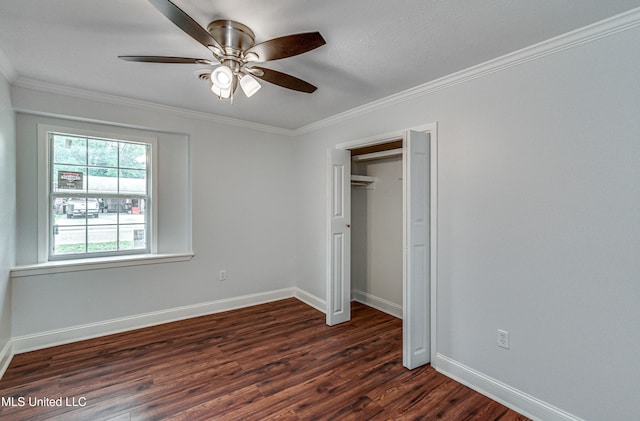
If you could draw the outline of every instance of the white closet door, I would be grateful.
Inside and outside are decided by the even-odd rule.
[[[429,213],[430,183],[430,159],[429,155],[430,141],[429,133],[410,131],[405,133],[404,150],[404,228],[403,315],[403,366],[412,369],[430,362],[430,316],[429,312],[430,296],[430,242],[429,231],[430,217]]]
[[[351,287],[350,282],[350,255],[351,243],[350,239],[351,205],[350,179],[351,175],[351,151],[338,149],[330,149],[328,159],[329,166],[328,171],[329,216],[328,227],[329,232],[327,245],[328,273],[326,300],[327,308],[326,321],[329,326],[350,320]]]

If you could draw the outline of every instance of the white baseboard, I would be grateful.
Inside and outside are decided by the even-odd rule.
[[[12,345],[12,339],[8,339],[5,345],[0,353],[0,379],[3,376],[11,361],[13,356]]]
[[[473,369],[448,357],[438,353],[434,366],[439,372],[516,411],[534,420],[555,421],[582,421],[582,419],[564,411],[523,392]]]
[[[301,301],[310,306],[326,314],[326,301],[319,298],[301,289],[296,287],[294,292],[294,296]]]
[[[83,340],[175,321],[237,309],[293,297],[299,294],[296,287],[213,301],[121,318],[49,331],[12,338],[9,355],[17,354]],[[2,361],[2,354],[0,354],[0,364]]]
[[[369,306],[386,313],[392,316],[402,319],[403,315],[402,307],[396,304],[385,299],[380,298],[363,291],[357,290],[352,290],[352,300],[356,301]]]

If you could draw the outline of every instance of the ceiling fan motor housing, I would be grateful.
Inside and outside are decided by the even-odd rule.
[[[210,23],[207,28],[208,31],[211,35],[225,50],[223,53],[228,56],[233,56],[240,57],[242,52],[254,46],[255,40],[255,36],[252,30],[245,25],[235,21],[229,20],[217,20]]]

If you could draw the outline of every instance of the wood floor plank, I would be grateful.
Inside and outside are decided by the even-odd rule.
[[[402,366],[402,323],[399,319],[354,302],[351,321],[337,326],[326,326],[324,314],[295,299],[287,299],[262,305],[175,322],[21,354],[14,357],[0,382],[0,395],[6,403],[0,407],[0,420],[100,420],[109,421],[154,420],[415,420],[421,419],[522,421],[527,418],[450,379],[428,366],[409,371]],[[64,399],[63,405],[29,405],[30,399]],[[84,405],[66,405],[69,399],[77,403],[79,398]]]

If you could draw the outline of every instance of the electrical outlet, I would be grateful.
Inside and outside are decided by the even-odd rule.
[[[226,279],[226,269],[225,271],[224,269],[219,271],[219,281],[225,281]]]
[[[509,332],[507,331],[502,330],[498,329],[498,346],[503,348],[505,349],[509,349],[510,345]]]

